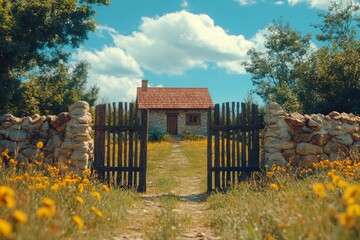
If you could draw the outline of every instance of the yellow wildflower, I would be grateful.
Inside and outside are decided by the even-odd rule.
[[[42,219],[46,219],[52,217],[53,215],[52,211],[47,207],[40,207],[37,211],[36,213],[38,217],[38,218]]]
[[[91,181],[87,178],[83,178],[85,179],[82,179],[82,183],[85,185],[90,185]]]
[[[78,187],[78,189],[79,193],[83,193],[84,189],[84,185],[83,184],[79,184]]]
[[[76,215],[72,217],[73,222],[77,225],[77,229],[79,230],[83,229],[84,224],[82,220],[79,216]]]
[[[344,189],[348,187],[349,185],[349,183],[348,182],[344,180],[340,180],[338,183],[338,185],[339,187]]]
[[[336,190],[335,186],[331,183],[327,183],[326,186],[326,188],[330,190],[331,191],[335,192]]]
[[[338,182],[341,181],[341,177],[336,175],[335,174],[332,178],[332,182],[334,185],[338,185]]]
[[[85,169],[83,172],[83,177],[87,177],[90,176],[91,172],[92,171],[88,168],[89,169]]]
[[[266,173],[266,176],[269,178],[273,176],[274,174],[274,172],[270,171]]]
[[[90,208],[91,210],[92,211],[99,217],[102,218],[103,217],[103,213],[98,209],[96,207],[93,206]]]
[[[108,186],[107,185],[103,185],[102,188],[105,192],[109,192],[110,190]]]
[[[0,207],[4,205],[8,208],[12,209],[13,207],[14,209],[15,205],[14,191],[13,189],[7,186],[2,185],[1,187],[0,185]]]
[[[101,196],[99,192],[92,192],[91,194],[94,199],[99,200],[101,199]]]
[[[13,234],[12,225],[8,221],[1,219],[0,220],[0,238],[4,237],[9,238],[11,238]]]
[[[349,216],[353,217],[357,217],[360,216],[360,205],[358,204],[351,204],[353,205],[349,205],[346,210],[346,214]]]
[[[326,195],[326,191],[324,185],[321,183],[315,183],[313,186],[313,192],[320,197],[325,197]]]
[[[360,200],[360,186],[359,184],[355,184],[346,188],[342,197],[345,203],[349,205],[355,203],[359,198]]]
[[[279,190],[279,186],[277,184],[273,183],[271,183],[270,186],[273,190]]]
[[[53,186],[50,187],[52,188],[50,188],[52,192],[57,192],[60,186],[58,186],[60,185],[56,183],[55,182]]]
[[[341,225],[347,228],[351,228],[353,227],[355,223],[354,218],[345,213],[341,213],[338,215],[338,219]]]
[[[77,198],[75,198],[78,203],[83,204],[84,204],[84,199],[78,196],[75,197]]]
[[[15,166],[15,164],[16,166],[18,162],[15,160],[11,158],[9,161],[9,165]]]
[[[43,207],[47,207],[50,211],[52,215],[55,213],[56,209],[55,203],[52,199],[48,198],[44,198],[42,199]]]
[[[43,143],[44,142],[40,141],[39,142],[38,141],[36,145],[37,149],[39,149],[43,148]]]
[[[25,223],[29,220],[28,219],[27,215],[23,212],[19,210],[16,210],[12,212],[12,217],[16,223]]]

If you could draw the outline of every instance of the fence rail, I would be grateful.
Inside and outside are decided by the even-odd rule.
[[[208,191],[216,190],[224,190],[234,185],[243,179],[249,177],[250,173],[256,171],[260,171],[259,163],[260,157],[259,130],[265,127],[261,124],[257,105],[253,104],[249,107],[244,103],[227,102],[222,104],[216,104],[214,108],[209,108],[208,113],[208,180],[207,185]]]
[[[119,103],[97,105],[95,111],[95,149],[94,158],[95,156],[94,167],[99,175],[99,179],[106,182],[110,185],[131,188],[135,188],[141,192],[146,192],[146,174],[148,125],[147,124],[148,114],[146,110],[139,111],[134,103]]]

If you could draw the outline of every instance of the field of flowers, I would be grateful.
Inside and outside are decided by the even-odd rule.
[[[227,239],[360,239],[360,156],[354,153],[348,159],[341,161],[331,161],[323,159],[309,169],[296,169],[289,165],[284,167],[268,166],[263,178],[255,181],[242,182],[233,189],[223,193],[212,193],[203,201],[208,207],[203,225],[210,227],[215,235]],[[66,166],[57,167],[46,165],[41,161],[41,145],[39,145],[38,153],[31,163],[19,163],[4,151],[0,157],[0,239],[109,239],[120,233],[124,227],[135,222],[145,224],[138,227],[148,239],[156,239],[151,236],[164,236],[163,233],[154,233],[155,226],[151,227],[151,222],[157,222],[156,229],[163,231],[180,227],[174,221],[181,218],[177,216],[168,221],[168,215],[160,214],[166,212],[175,216],[172,210],[180,201],[175,195],[171,200],[167,210],[162,209],[159,214],[159,222],[152,219],[129,219],[129,212],[144,205],[140,195],[136,192],[110,188],[97,181],[89,170],[76,174],[68,171]],[[191,163],[189,169],[171,166],[171,176],[191,175],[201,179],[201,190],[206,188],[206,140],[198,141],[182,141],[181,150]],[[154,190],[167,192],[179,185],[157,174],[160,163],[164,172],[171,150],[172,142],[149,143],[148,185],[153,184]]]
[[[211,209],[210,224],[217,234],[226,239],[345,239],[360,239],[360,156],[353,154],[351,158],[341,161],[331,161],[323,159],[311,168],[298,171],[289,165],[285,167],[268,167],[267,175],[262,181],[241,183],[234,189],[229,191],[225,194],[212,194],[208,200]]]
[[[92,178],[90,170],[86,170],[81,174],[76,174],[67,170],[67,166],[57,167],[43,164],[41,160],[41,144],[38,145],[39,150],[32,163],[19,163],[14,159],[10,158],[7,151],[3,152],[0,158],[0,238],[15,239],[99,239],[110,234],[121,223],[126,223],[127,210],[139,201],[140,197],[136,192],[113,189],[96,181]]]

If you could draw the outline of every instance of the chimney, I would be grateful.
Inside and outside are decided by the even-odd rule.
[[[148,80],[142,80],[142,87],[141,87],[143,92],[147,92],[148,88]]]

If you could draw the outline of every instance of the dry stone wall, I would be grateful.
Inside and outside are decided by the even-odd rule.
[[[83,101],[77,101],[69,107],[69,112],[63,112],[56,116],[41,116],[37,114],[30,117],[19,118],[10,114],[6,114],[0,117],[0,153],[8,148],[10,156],[21,162],[32,162],[36,157],[38,161],[42,160],[50,164],[60,165],[68,164],[71,170],[83,170],[89,167],[93,159],[93,141],[91,135],[92,130],[90,125],[92,120],[89,110],[90,108],[88,103]],[[37,149],[37,143],[42,142],[43,148]]]
[[[266,106],[264,120],[265,124],[264,135],[264,156],[266,164],[271,165],[273,164],[282,166],[289,163],[294,166],[307,167],[312,165],[312,163],[318,161],[319,157],[324,159],[335,160],[346,158],[350,152],[360,152],[360,117],[351,114],[343,113],[339,113],[334,111],[327,115],[319,114],[304,115],[297,113],[287,114],[278,103],[271,103]]]

